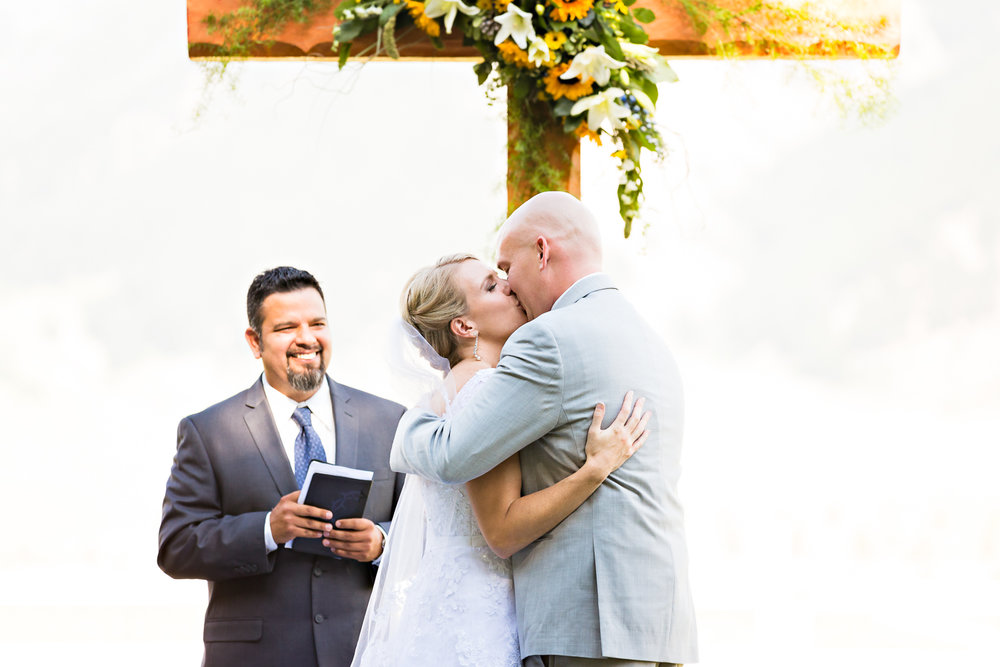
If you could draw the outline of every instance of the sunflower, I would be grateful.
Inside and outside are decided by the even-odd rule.
[[[438,37],[440,34],[440,25],[436,22],[425,15],[424,10],[424,3],[413,0],[407,0],[406,5],[407,10],[413,19],[416,26],[430,37]]]
[[[555,31],[551,32],[547,32],[543,37],[550,51],[555,51],[561,48],[565,44],[568,39],[565,33],[561,31]]]
[[[583,121],[574,131],[575,136],[581,139],[587,138],[594,142],[599,146],[602,144],[599,134],[590,129],[586,121]]]
[[[511,40],[505,40],[496,46],[501,58],[506,62],[515,65],[520,68],[526,69],[532,67],[527,52],[519,47]]]
[[[579,78],[567,81],[562,80],[558,77],[569,69],[569,63],[563,63],[549,70],[544,79],[546,92],[555,100],[565,97],[571,100],[576,100],[592,93],[593,82],[590,78],[585,82],[581,82]]]
[[[593,8],[594,0],[551,0],[555,6],[551,11],[550,16],[558,21],[564,22],[568,21],[581,19],[587,15],[589,11]]]

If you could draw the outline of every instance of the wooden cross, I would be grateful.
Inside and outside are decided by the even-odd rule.
[[[657,19],[644,26],[650,38],[649,44],[668,57],[718,57],[722,52],[743,57],[788,57],[778,45],[792,42],[802,45],[808,58],[857,58],[859,46],[886,57],[898,55],[901,0],[812,0],[812,8],[831,12],[844,25],[861,26],[856,29],[816,29],[816,25],[770,26],[777,33],[774,41],[747,40],[746,35],[738,30],[727,33],[717,25],[698,26],[683,6],[683,0],[637,0],[635,7],[647,7],[655,13]],[[268,42],[251,50],[250,59],[304,59],[337,60],[337,54],[332,47],[332,29],[338,22],[331,11],[317,15],[307,24],[289,22],[279,33],[266,36]],[[204,21],[209,14],[222,15],[249,4],[249,0],[187,0],[189,57],[198,60],[217,59],[221,36],[210,33]],[[562,131],[561,125],[553,124],[543,139],[551,157],[551,164],[560,173],[563,190],[580,196],[580,160],[579,139]],[[478,61],[482,58],[474,47],[462,46],[462,36],[457,30],[451,35],[441,34],[444,49],[437,49],[422,35],[408,43],[400,39],[398,44],[401,60],[431,60],[442,59]],[[508,167],[507,180],[508,206],[511,211],[536,192]],[[752,5],[751,0],[714,0],[713,4],[736,10]],[[508,122],[508,166],[518,134],[516,123]],[[371,48],[374,37],[355,40],[351,56]],[[755,20],[767,21],[767,14],[760,14]],[[802,4],[785,0],[788,5]]]

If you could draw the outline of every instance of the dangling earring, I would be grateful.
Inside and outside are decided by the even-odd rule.
[[[477,331],[476,335],[473,355],[475,359],[475,360],[480,361],[481,359],[480,355],[478,353],[478,343],[479,335]]]

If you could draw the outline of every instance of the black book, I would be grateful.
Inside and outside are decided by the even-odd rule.
[[[372,482],[373,472],[340,466],[316,460],[311,460],[299,498],[300,503],[330,510],[333,515],[328,523],[334,524],[338,519],[362,517]],[[297,537],[285,546],[301,552],[337,558],[328,547],[323,546],[321,538],[311,538]]]

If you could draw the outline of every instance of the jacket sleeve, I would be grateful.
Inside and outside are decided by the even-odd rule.
[[[158,566],[173,578],[194,578],[218,581],[266,573],[274,569],[275,553],[267,554],[264,542],[264,523],[267,511],[258,511],[235,515],[224,515],[220,494],[212,464],[201,435],[190,418],[185,418],[178,426],[178,446],[164,498],[159,537]]]
[[[505,346],[496,372],[477,389],[476,393],[457,415],[443,418],[422,410],[411,409],[403,416],[397,429],[390,460],[392,469],[418,475],[445,483],[462,483],[481,475],[555,428],[565,417],[562,410],[563,382],[562,362],[556,340],[547,329],[536,320],[515,332]]]
[[[393,476],[394,487],[391,508],[393,517],[402,491],[405,475],[400,473],[395,473]],[[402,406],[396,403],[391,403],[392,408],[391,413],[391,419],[398,425],[399,420],[405,410]],[[379,526],[386,535],[390,532],[392,525],[392,520],[377,522]],[[381,554],[372,564],[378,566],[381,560]]]

